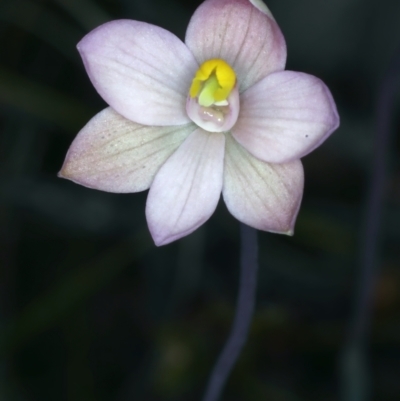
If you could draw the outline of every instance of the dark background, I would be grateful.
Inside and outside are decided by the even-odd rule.
[[[222,203],[208,222],[193,234],[168,246],[155,248],[149,235],[144,214],[146,193],[124,195],[110,194],[87,189],[56,177],[72,139],[83,125],[105,105],[89,81],[75,47],[83,35],[105,21],[120,18],[140,19],[162,26],[183,39],[187,23],[199,1],[177,0],[0,0],[0,167],[1,299],[0,322],[0,401],[58,401],[200,400],[213,365],[228,335],[235,307],[239,266],[239,225]],[[270,0],[268,4],[287,40],[289,69],[307,72],[323,79],[333,92],[341,117],[341,126],[326,143],[304,159],[306,179],[304,198],[293,238],[260,232],[260,268],[257,307],[248,342],[228,383],[223,400],[337,401],[341,391],[339,355],[342,349],[358,278],[360,241],[365,223],[365,201],[370,178],[378,89],[400,40],[400,2],[396,0]],[[369,351],[373,380],[372,401],[400,400],[400,224],[399,101],[398,96],[391,122],[392,134],[380,244]]]

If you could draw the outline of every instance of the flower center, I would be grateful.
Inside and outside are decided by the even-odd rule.
[[[190,97],[199,97],[199,105],[207,107],[217,102],[226,101],[236,82],[236,76],[232,68],[225,61],[218,59],[212,59],[203,63],[195,75],[190,90]]]
[[[195,74],[190,88],[186,107],[188,115],[195,123],[205,130],[213,132],[220,132],[229,130],[236,122],[239,111],[239,96],[236,83],[236,76],[234,70],[224,60],[218,59],[210,59],[203,63]]]

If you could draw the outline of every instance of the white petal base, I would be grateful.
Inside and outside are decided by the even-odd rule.
[[[199,105],[197,98],[193,98],[189,95],[187,99],[186,107],[187,113],[191,120],[204,130],[211,132],[222,132],[229,131],[237,121],[240,109],[240,102],[238,89],[236,85],[235,86],[227,99],[228,105],[221,106],[213,105],[209,107],[203,107]]]

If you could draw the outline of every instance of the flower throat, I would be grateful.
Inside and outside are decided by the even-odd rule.
[[[216,132],[228,131],[236,122],[239,111],[239,96],[237,88],[236,75],[231,66],[223,60],[219,59],[210,59],[203,63],[197,71],[192,81],[187,100],[187,111],[190,118],[199,126],[207,131]]]

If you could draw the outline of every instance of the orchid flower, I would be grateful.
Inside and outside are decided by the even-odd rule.
[[[330,91],[320,79],[304,73],[285,71],[286,47],[284,38],[270,11],[261,0],[206,0],[196,10],[189,23],[184,43],[173,34],[157,26],[135,20],[120,20],[108,22],[87,34],[78,45],[88,75],[95,88],[109,106],[94,117],[79,133],[68,151],[60,176],[90,188],[117,193],[131,193],[149,189],[146,206],[146,216],[150,232],[156,245],[164,245],[191,233],[208,220],[216,209],[221,193],[230,213],[241,222],[260,230],[291,235],[302,198],[304,175],[300,159],[322,143],[339,126],[339,117]]]

